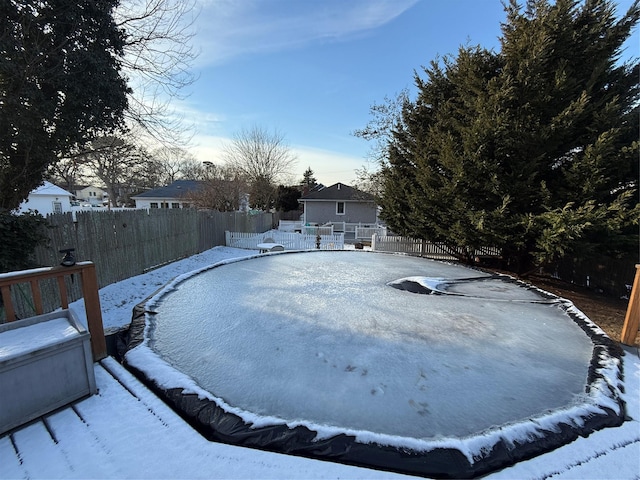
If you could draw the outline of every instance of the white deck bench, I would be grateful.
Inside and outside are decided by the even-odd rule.
[[[78,321],[74,313],[67,309],[0,325],[0,435],[80,398],[97,393],[89,333]]]

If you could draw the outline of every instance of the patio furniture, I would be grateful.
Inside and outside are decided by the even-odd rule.
[[[259,243],[257,246],[258,250],[259,248],[260,253],[265,253],[279,251],[284,251],[285,249],[283,245],[272,241],[271,242],[267,242]]]

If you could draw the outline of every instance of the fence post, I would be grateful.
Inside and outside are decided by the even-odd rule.
[[[621,342],[628,345],[633,345],[639,329],[640,317],[640,264],[637,264],[635,277],[624,322],[621,334]]]
[[[86,263],[80,273],[82,277],[82,288],[88,329],[90,333],[90,339],[94,361],[99,361],[107,356],[107,349],[103,326],[96,271],[94,263]]]

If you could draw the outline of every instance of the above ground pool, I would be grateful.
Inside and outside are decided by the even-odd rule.
[[[570,303],[505,276],[410,256],[352,251],[267,254],[225,262],[179,277],[149,300],[135,315],[126,363],[209,439],[431,477],[473,477],[550,450],[603,427],[621,425],[625,408],[619,396],[620,349]]]

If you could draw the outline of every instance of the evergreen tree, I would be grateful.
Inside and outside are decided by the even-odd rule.
[[[11,210],[17,208],[33,189],[41,184],[48,166],[99,131],[112,129],[120,126],[123,113],[127,105],[127,88],[125,79],[121,76],[118,55],[122,54],[124,43],[124,32],[115,25],[112,14],[118,0],[5,0],[0,3],[0,16],[3,20],[0,32],[0,156],[0,209]]]
[[[418,99],[405,104],[383,167],[382,215],[393,230],[405,235],[445,242],[470,261],[476,248],[483,246],[500,246],[510,269],[521,270],[535,264],[550,263],[569,253],[584,255],[603,246],[625,248],[640,210],[634,196],[637,185],[639,70],[637,61],[619,64],[621,47],[640,17],[638,2],[618,21],[610,0],[592,0],[580,5],[570,0],[528,0],[523,11],[514,0],[509,4],[498,54],[478,47],[461,47],[456,58],[448,57],[440,64],[432,61],[424,80],[417,75]]]
[[[275,206],[276,210],[284,212],[300,210],[300,205],[298,200],[301,196],[300,189],[295,186],[289,186],[279,185],[277,189]]]
[[[303,179],[300,184],[303,195],[307,194],[307,193],[318,185],[316,178],[314,177],[314,173],[312,169],[308,167],[303,174]]]

